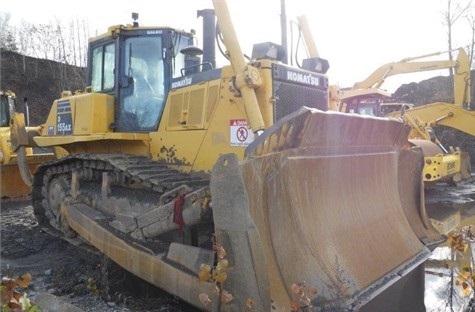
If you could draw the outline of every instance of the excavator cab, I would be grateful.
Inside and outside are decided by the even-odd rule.
[[[353,97],[345,99],[345,103],[340,103],[346,113],[350,113],[371,116],[384,117],[393,112],[403,113],[407,109],[415,108],[413,103],[408,103],[384,102],[384,96],[380,94],[375,92],[375,95],[368,95],[363,93],[362,95],[356,95]]]

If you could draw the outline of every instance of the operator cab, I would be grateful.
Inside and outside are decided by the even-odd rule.
[[[382,102],[380,99],[367,99],[355,98],[346,102],[346,112],[349,113],[372,116],[380,116],[380,106]]]
[[[0,91],[0,126],[3,127],[9,127],[10,125],[10,119],[13,113],[16,98],[7,92]]]
[[[193,34],[171,28],[141,27],[135,21],[133,25],[110,27],[107,34],[92,39],[89,44],[87,83],[96,92],[109,94],[115,97],[115,117],[113,130],[119,132],[148,132],[157,130],[161,116],[171,84],[172,79],[181,76],[181,69],[185,67],[185,56],[179,51],[193,43]]]

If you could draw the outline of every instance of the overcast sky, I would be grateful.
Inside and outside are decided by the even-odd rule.
[[[295,21],[297,16],[305,15],[309,22],[320,56],[329,60],[330,64],[329,76],[331,83],[344,87],[348,87],[365,78],[378,67],[386,63],[409,57],[447,50],[447,32],[443,22],[443,12],[446,8],[446,0],[286,0],[287,19]],[[93,34],[105,32],[110,25],[131,23],[131,12],[138,12],[141,25],[169,26],[188,30],[192,28],[200,30],[202,21],[195,16],[198,9],[212,8],[212,0],[93,0],[70,1],[42,0],[1,0],[0,11],[10,13],[12,24],[22,20],[34,23],[54,23],[57,19],[66,21],[72,18],[86,21]],[[280,10],[280,0],[228,0],[232,18],[244,52],[250,56],[252,43],[268,41],[280,42],[279,14]],[[435,75],[447,75],[447,70],[427,73],[398,75],[388,79],[382,87],[392,92],[401,84],[428,78]],[[467,21],[461,19],[454,29],[453,47],[465,46],[469,44],[471,36]],[[447,53],[437,59],[448,59]]]

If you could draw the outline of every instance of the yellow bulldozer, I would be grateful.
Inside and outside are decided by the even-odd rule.
[[[423,151],[407,142],[409,128],[397,120],[327,111],[329,92],[327,75],[328,62],[321,58],[307,58],[296,68],[284,62],[286,48],[270,42],[255,44],[250,61],[244,59],[225,0],[213,0],[214,8],[197,11],[203,19],[203,48],[194,47],[194,33],[170,27],[140,26],[135,15],[133,24],[112,26],[102,35],[89,39],[87,86],[83,92],[67,93],[53,103],[48,117],[41,130],[33,133],[22,127],[22,114],[15,114],[11,136],[16,151],[33,144],[44,147],[62,147],[69,155],[41,164],[31,176],[33,209],[41,227],[54,234],[88,242],[127,270],[204,311],[264,311],[312,308],[323,311],[421,311],[424,307],[423,264],[442,238],[429,222],[425,213],[421,175],[423,164]],[[230,64],[220,68],[215,67],[215,38],[222,38]]]
[[[17,99],[15,93],[10,90],[0,90],[0,165],[1,171],[0,175],[1,191],[1,200],[21,200],[30,197],[30,185],[25,184],[20,174],[18,164],[17,154],[13,151],[10,139],[10,123],[15,107],[21,106],[16,103]],[[44,153],[34,153],[31,146],[24,149],[26,160],[28,164],[28,170],[34,171],[39,164],[52,157],[52,154]],[[28,107],[25,100],[23,115],[28,116]],[[28,118],[26,118],[26,124],[28,124]]]

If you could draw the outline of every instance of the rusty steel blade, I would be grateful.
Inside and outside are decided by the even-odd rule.
[[[430,256],[430,252],[442,239],[430,224],[425,213],[421,175],[423,156],[421,151],[410,147],[407,140],[407,128],[398,122],[380,118],[325,113],[314,110],[302,111],[275,125],[270,133],[260,139],[246,150],[247,160],[241,163],[240,169],[249,200],[249,210],[260,235],[268,269],[272,299],[285,307],[294,299],[290,289],[292,284],[304,281],[319,291],[313,303],[340,308],[361,308],[418,266]]]

